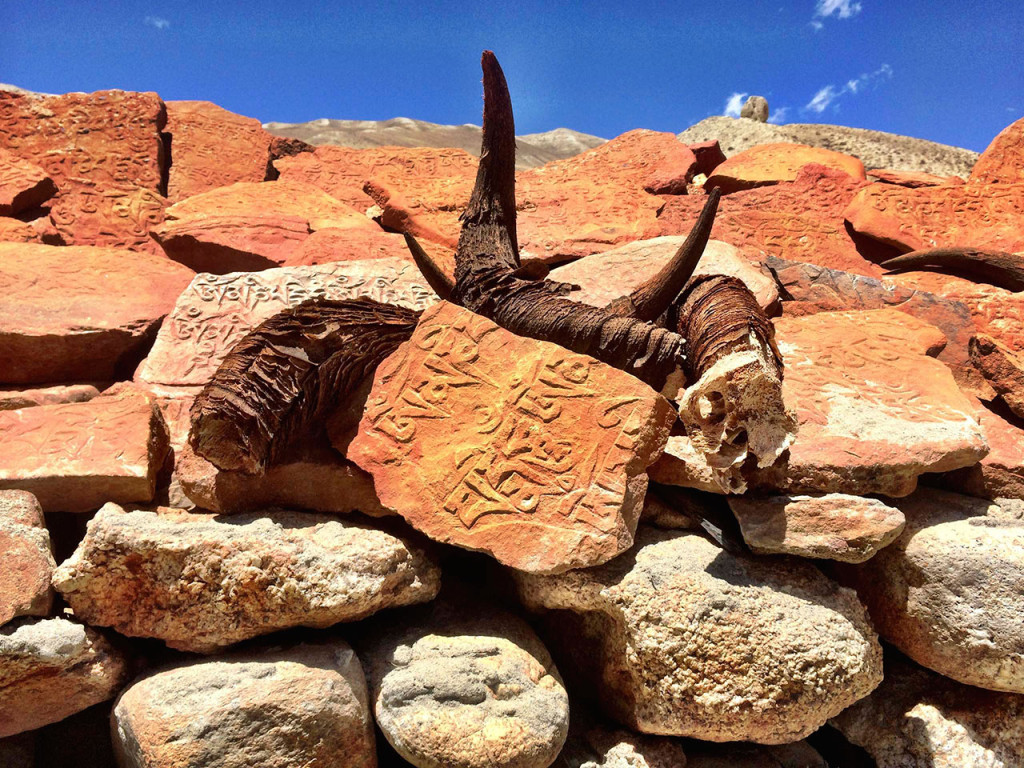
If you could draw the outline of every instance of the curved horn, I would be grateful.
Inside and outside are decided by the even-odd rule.
[[[405,232],[404,236],[406,244],[417,266],[431,288],[443,300],[447,300],[454,289],[454,282],[426,251],[422,247],[412,235]]]
[[[941,248],[935,249],[913,251],[883,262],[881,266],[890,271],[905,271],[923,268],[942,268],[951,274],[977,281],[987,282],[1014,292],[1024,291],[1024,256],[1011,253],[970,248]]]

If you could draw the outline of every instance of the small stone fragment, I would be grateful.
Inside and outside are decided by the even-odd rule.
[[[764,97],[753,95],[748,98],[743,105],[740,112],[740,117],[754,120],[763,123],[767,122],[769,115],[769,106],[767,101]]]
[[[20,619],[0,628],[0,738],[48,725],[115,696],[129,675],[127,659],[99,633],[88,627],[60,618],[45,619]]]
[[[972,361],[983,374],[1013,413],[1020,418],[1024,418],[1024,355],[1017,354],[996,339],[984,334],[977,334],[972,339],[970,346],[970,353]]]
[[[597,565],[631,546],[647,483],[646,469],[661,453],[676,413],[667,400],[627,373],[552,343],[519,337],[462,307],[443,302],[425,311],[410,341],[404,344],[377,369],[358,433],[348,449],[348,458],[372,475],[382,504],[403,516],[413,527],[436,540],[489,554],[512,568],[541,573]]]
[[[209,653],[239,641],[289,627],[326,627],[344,621],[355,621],[387,608],[432,600],[439,587],[439,569],[421,548],[394,535],[363,524],[306,513],[275,511],[225,517],[172,510],[128,512],[110,503],[95,514],[75,554],[55,571],[54,585],[79,617],[93,625],[110,626],[128,636],[159,638],[175,649]]]
[[[65,403],[84,402],[92,399],[100,394],[100,388],[91,384],[72,384],[30,389],[0,388],[0,410],[13,410],[40,405],[52,405]]]
[[[14,154],[0,146],[0,216],[13,216],[39,206],[55,194],[57,189],[53,181],[41,167]]]
[[[842,171],[855,179],[864,180],[866,176],[863,164],[857,158],[834,151],[799,144],[783,143],[758,145],[733,155],[715,169],[704,186],[708,189],[719,188],[726,194],[745,189],[795,180],[801,168],[808,164],[814,163]]]
[[[611,716],[631,729],[717,741],[743,740],[766,744],[783,744],[803,738],[850,704],[868,694],[881,680],[881,649],[854,591],[836,585],[809,563],[793,559],[760,559],[728,553],[698,534],[640,528],[635,552],[598,567],[552,576],[517,574],[520,597],[529,609],[569,611],[578,616],[560,614],[554,629],[583,675],[597,683],[599,701]]]
[[[19,616],[45,616],[50,612],[53,596],[50,581],[55,565],[48,533],[39,503],[29,492],[0,490],[0,551],[3,555],[3,567],[0,571],[0,626]]]
[[[564,748],[558,757],[557,768],[682,768],[693,765],[688,761],[681,741],[670,737],[652,736],[634,733],[624,730],[589,724],[577,725],[575,713],[572,727]]]
[[[461,604],[437,607],[431,614],[397,628],[390,624],[367,640],[366,664],[377,723],[391,745],[406,760],[419,768],[546,768],[555,760],[566,738],[569,724],[569,701],[558,673],[545,647],[525,622],[513,616]]]
[[[112,713],[113,734],[119,763],[124,768],[179,768],[185,766],[220,766],[224,768],[292,768],[298,766],[344,768],[375,768],[377,764],[372,722],[363,670],[351,648],[339,639],[288,647],[253,649],[205,660],[187,662],[141,677],[122,693]]]
[[[785,554],[855,563],[864,562],[893,541],[903,529],[905,520],[902,512],[875,499],[835,493],[816,496],[729,497],[729,504],[740,525],[745,542],[758,554]]]

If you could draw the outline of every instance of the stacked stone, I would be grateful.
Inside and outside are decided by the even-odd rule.
[[[627,373],[544,341],[522,338],[435,295],[406,253],[402,233],[414,234],[447,269],[477,161],[457,149],[314,149],[271,137],[257,123],[204,102],[163,103],[156,95],[115,92],[45,96],[3,90],[0,101],[0,361],[0,765],[31,765],[33,755],[95,750],[124,766],[512,766],[516,768],[756,765],[825,766],[856,744],[884,768],[1024,765],[1024,548],[1024,292],[969,275],[920,270],[888,275],[878,262],[905,250],[951,247],[998,251],[1024,275],[1024,119],[1000,133],[967,180],[888,170],[869,178],[858,158],[800,145],[762,145],[727,159],[711,143],[688,147],[670,135],[641,130],[520,175],[520,243],[583,303],[602,306],[641,285],[673,256],[713,186],[727,194],[698,272],[737,276],[772,317],[785,371],[783,394],[800,427],[782,459],[769,467],[709,464],[680,425],[675,404]],[[189,446],[190,406],[235,344],[266,318],[311,298],[368,298],[423,312],[413,334],[317,432],[258,476],[219,468]]]

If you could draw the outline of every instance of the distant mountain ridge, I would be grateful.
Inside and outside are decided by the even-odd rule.
[[[273,135],[300,139],[314,145],[331,144],[360,149],[381,146],[461,148],[475,156],[479,155],[481,139],[481,127],[474,125],[443,125],[407,118],[400,117],[382,121],[320,119],[302,123],[269,122],[262,126]],[[556,160],[568,158],[605,143],[606,139],[564,128],[557,128],[550,131],[517,137],[517,168],[537,167]]]

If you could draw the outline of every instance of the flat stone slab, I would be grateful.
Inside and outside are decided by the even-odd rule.
[[[514,568],[535,572],[555,572],[602,563],[628,548],[642,507],[648,467],[661,453],[676,413],[670,403],[631,375],[548,342],[518,337],[466,309],[443,302],[425,312],[411,339],[378,367],[358,432],[347,457],[372,475],[381,502],[433,539],[485,553]]]
[[[853,156],[817,147],[790,143],[770,143],[757,145],[733,155],[715,168],[705,185],[708,189],[721,188],[726,194],[740,190],[794,180],[802,167],[812,163],[839,170],[856,179],[865,180],[865,170],[862,162]]]

